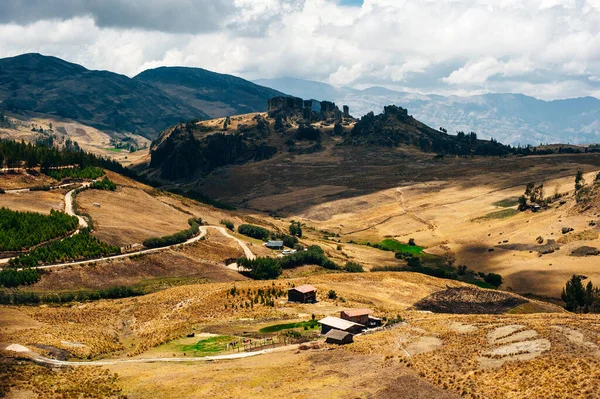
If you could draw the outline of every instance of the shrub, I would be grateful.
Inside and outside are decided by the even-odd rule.
[[[416,246],[414,238],[410,238],[408,242],[408,245],[412,246]]]
[[[234,223],[228,220],[221,220],[220,223],[225,226],[225,227],[231,231],[234,231],[235,228]]]
[[[350,261],[346,263],[345,268],[346,271],[352,273],[364,272],[363,266],[360,264],[356,262],[352,262]]]
[[[490,273],[486,275],[485,274],[484,281],[496,287],[498,287],[502,284],[502,280],[503,280],[501,275],[494,273]]]
[[[143,241],[143,245],[148,248],[156,248],[169,246],[182,243],[190,239],[198,234],[200,225],[202,224],[202,218],[190,218],[188,221],[190,228],[168,236],[150,238]]]
[[[337,298],[337,294],[334,290],[330,290],[328,293],[328,298],[331,299],[335,299]]]
[[[115,191],[117,187],[117,185],[107,177],[104,177],[103,179],[92,183],[90,186],[91,189],[106,190],[111,191]]]
[[[258,239],[265,241],[269,239],[270,235],[269,230],[258,226],[247,224],[243,224],[237,227],[239,233],[253,238]]]

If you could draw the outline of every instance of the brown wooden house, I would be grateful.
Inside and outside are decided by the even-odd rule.
[[[325,335],[326,339],[325,342],[331,344],[336,344],[341,345],[348,344],[353,342],[353,334],[343,331],[332,329]]]
[[[316,294],[317,290],[316,287],[306,284],[308,285],[304,285],[288,289],[288,301],[290,302],[309,303],[313,303],[317,302]]]
[[[368,325],[369,319],[369,315],[374,312],[370,309],[365,308],[361,309],[350,309],[342,311],[340,315],[340,318],[359,324],[364,325]]]

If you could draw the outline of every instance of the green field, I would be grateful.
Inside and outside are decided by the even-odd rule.
[[[371,244],[367,243],[367,245],[380,249],[388,251],[399,252],[414,254],[420,254],[425,248],[417,245],[412,246],[398,241],[394,239],[385,239],[379,243]]]
[[[206,356],[220,352],[226,350],[228,343],[234,341],[239,341],[239,339],[231,336],[217,336],[199,340],[197,343],[190,345],[183,345],[177,346],[180,350],[187,353],[191,353],[195,356]]]
[[[482,220],[499,219],[503,219],[514,216],[515,215],[519,213],[519,211],[515,209],[503,209],[505,210],[496,211],[492,212],[480,217],[473,219],[473,221]]]
[[[291,323],[287,323],[274,325],[262,328],[258,331],[261,333],[272,333],[281,331],[289,329],[301,328],[308,327],[308,329],[313,329],[318,328],[318,324],[316,320],[312,320],[308,321],[299,322]]]
[[[518,205],[518,197],[509,197],[493,203],[492,205],[499,207],[507,208],[512,207]]]

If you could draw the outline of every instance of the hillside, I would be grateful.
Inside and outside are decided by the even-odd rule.
[[[265,111],[268,98],[281,93],[235,77],[193,68],[160,68],[144,72],[132,79],[128,77],[107,71],[93,71],[58,58],[34,54],[25,54],[15,57],[0,59],[0,108],[17,113],[32,112],[69,119],[108,133],[112,132],[138,134],[153,139],[163,130],[181,121],[206,118],[248,112]]]
[[[91,71],[79,65],[73,64],[54,57],[49,57],[38,54],[27,54],[0,60],[0,100],[8,111],[33,111],[68,118],[105,131],[129,132],[151,137],[155,135],[163,129],[183,119],[203,118],[207,115],[200,112],[175,99],[170,98],[152,86],[135,81],[125,76],[106,71]]]
[[[216,73],[199,68],[169,67],[162,67],[154,69],[147,70],[134,77],[133,80],[150,84],[164,92],[168,97],[177,99],[188,106],[209,115],[213,118],[223,117],[233,115],[266,111],[266,103],[269,98],[283,95],[281,92],[252,83],[241,78],[230,75]]]
[[[375,87],[359,90],[347,87],[335,87],[325,83],[284,77],[272,79],[258,79],[256,83],[297,96],[321,100],[325,99],[349,105],[358,117],[372,111],[379,114],[385,106],[392,104],[409,109],[416,118],[426,124],[435,128],[442,126],[453,134],[457,131],[475,131],[479,136],[487,139],[493,137],[501,143],[513,145],[538,145],[542,143],[574,143],[583,144],[600,142],[600,100],[591,97],[546,101],[520,94],[499,93],[469,96],[455,96],[427,95],[390,90],[385,88]]]

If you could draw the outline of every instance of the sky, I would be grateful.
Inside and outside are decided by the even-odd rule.
[[[36,52],[56,56],[92,69],[102,69],[133,76],[146,69],[165,65],[198,67],[251,79],[287,76],[358,88],[378,86],[411,92],[466,95],[493,92],[522,93],[546,100],[584,96],[600,97],[600,0],[230,0],[0,0],[0,57]]]

